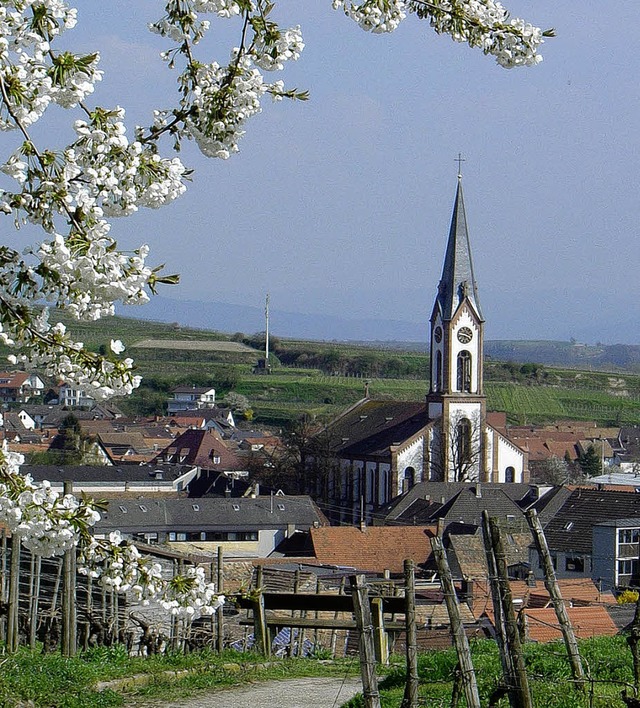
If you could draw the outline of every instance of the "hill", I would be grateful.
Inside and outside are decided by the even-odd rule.
[[[111,338],[123,340],[143,379],[141,388],[118,404],[132,414],[161,414],[173,387],[180,384],[215,386],[219,401],[231,390],[247,397],[258,422],[280,426],[305,414],[321,419],[332,416],[365,396],[365,385],[371,397],[404,400],[423,400],[427,392],[428,353],[417,344],[393,342],[325,342],[272,338],[271,375],[257,373],[253,368],[263,355],[264,335],[230,334],[120,317],[94,322],[74,323],[74,328],[89,347],[95,350],[107,346]],[[607,346],[589,347],[569,342],[511,342],[486,342],[485,389],[489,409],[507,412],[509,422],[523,424],[562,419],[590,420],[602,425],[640,423],[640,369],[634,364],[608,363],[609,372],[597,369],[613,359]]]

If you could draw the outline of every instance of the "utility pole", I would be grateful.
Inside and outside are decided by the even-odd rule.
[[[269,311],[270,297],[269,293],[266,294],[265,309],[265,370],[268,374],[270,370],[269,359]]]

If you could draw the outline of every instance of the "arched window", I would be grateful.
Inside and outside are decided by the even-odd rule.
[[[468,464],[472,458],[472,431],[471,422],[467,417],[460,419],[457,425],[456,439],[458,450],[458,458],[461,465]]]
[[[442,388],[442,351],[437,351],[436,356],[436,363],[435,390],[439,392]]]
[[[505,471],[505,482],[510,483],[514,482],[515,480],[515,468],[512,466],[508,466]]]
[[[404,471],[402,482],[402,494],[408,491],[414,486],[415,480],[415,469],[409,465]]]
[[[469,351],[463,350],[457,355],[457,390],[461,392],[471,392],[471,355]]]

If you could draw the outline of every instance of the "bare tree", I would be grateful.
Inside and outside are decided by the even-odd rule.
[[[440,443],[431,458],[432,478],[444,481],[469,482],[478,480],[481,476],[482,456],[482,421],[479,413],[469,415],[461,411],[451,417],[445,439],[440,435]]]

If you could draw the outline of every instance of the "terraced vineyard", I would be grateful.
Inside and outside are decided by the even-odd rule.
[[[74,323],[74,330],[94,351],[109,344],[110,339],[122,339],[144,378],[143,387],[120,404],[131,412],[161,412],[172,387],[179,384],[211,385],[217,389],[220,399],[229,389],[247,396],[258,422],[280,425],[306,414],[322,419],[334,416],[363,397],[367,385],[370,397],[403,400],[424,400],[427,390],[428,355],[417,351],[394,350],[389,343],[365,344],[280,340],[280,350],[295,362],[295,367],[280,365],[274,356],[271,375],[256,375],[254,366],[263,353],[259,349],[232,342],[238,338],[211,331],[196,330],[173,325],[118,317],[93,323]],[[640,374],[624,371],[604,372],[504,363],[493,358],[485,366],[485,389],[489,410],[505,411],[511,423],[523,424],[563,419],[593,420],[599,424],[640,424]],[[343,368],[346,360],[355,375],[337,377],[312,366],[304,367],[303,361],[322,358]],[[368,372],[388,366],[390,361],[412,372],[411,378],[367,376]]]

